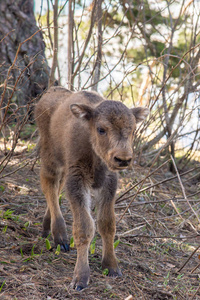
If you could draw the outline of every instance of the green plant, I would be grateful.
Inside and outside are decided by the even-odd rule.
[[[182,278],[184,275],[185,274],[179,274],[176,279],[176,283],[177,283],[175,287],[174,286],[173,291],[176,291],[180,289],[180,286]]]
[[[164,282],[162,283],[166,286],[167,286],[169,282],[169,278],[170,272],[168,272],[166,277],[164,277]]]
[[[0,288],[0,292],[1,292],[6,281],[4,280]]]
[[[28,220],[24,225],[24,228],[23,229],[25,230],[29,227],[30,223]]]
[[[64,193],[61,193],[59,197],[59,205],[61,205],[62,199],[64,195]]]
[[[34,144],[29,144],[27,148],[27,151],[30,152],[36,147],[36,144],[32,143]]]
[[[102,273],[104,273],[102,274],[107,276],[109,273],[109,271],[106,267],[106,269],[104,269]]]
[[[0,191],[3,192],[4,192],[5,188],[2,184],[0,187]]]
[[[7,225],[3,228],[2,232],[3,230],[3,233],[6,233],[8,225],[7,227]]]
[[[120,242],[120,240],[116,240],[114,243],[114,249],[116,249]]]
[[[59,255],[61,250],[60,244],[58,244],[55,252],[56,255]]]
[[[12,215],[14,212],[14,210],[12,210],[8,209],[8,210],[4,212],[2,211],[0,211],[2,215],[3,219],[13,219],[13,215]]]
[[[19,221],[19,215],[16,215],[12,214],[16,211],[9,209],[6,211],[1,210],[0,213],[0,217],[7,220],[7,219],[11,219],[15,221]]]
[[[60,195],[59,198],[59,205],[61,205],[62,195]]]
[[[90,246],[90,253],[93,254],[95,253],[95,249],[97,237],[95,237],[91,243]]]
[[[23,252],[22,248],[20,248],[20,252],[22,259],[24,255],[23,256]]]
[[[185,274],[180,274],[177,276],[177,280],[180,280],[184,275]]]
[[[50,242],[48,238],[46,238],[45,241],[46,245],[46,249],[49,250],[52,248]]]
[[[34,249],[36,245],[34,244],[31,250],[31,256],[33,257],[37,254],[34,253]]]
[[[73,237],[71,237],[70,242],[70,248],[74,248],[74,241]]]
[[[42,252],[38,254],[34,253],[34,249],[36,245],[37,244],[34,244],[31,250],[31,254],[28,258],[24,259],[24,262],[26,262],[33,259],[37,256],[41,256],[43,252],[43,248],[41,251]]]

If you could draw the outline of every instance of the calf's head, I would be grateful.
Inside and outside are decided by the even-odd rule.
[[[149,108],[139,107],[129,109],[121,102],[109,100],[102,101],[95,109],[83,104],[72,104],[70,108],[73,114],[78,118],[85,122],[89,122],[90,130],[90,140],[94,151],[106,164],[111,171],[115,171],[127,168],[131,163],[133,156],[132,144],[133,140],[133,136],[136,129],[136,123],[143,121],[147,116],[149,112]]]

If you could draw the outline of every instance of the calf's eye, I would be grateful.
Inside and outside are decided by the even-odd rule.
[[[105,135],[106,133],[105,129],[100,127],[99,128],[98,126],[97,131],[100,135]]]

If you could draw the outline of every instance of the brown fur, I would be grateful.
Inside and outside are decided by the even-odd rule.
[[[108,269],[111,276],[121,275],[114,252],[113,244],[115,233],[114,197],[117,187],[117,171],[129,167],[133,157],[132,146],[133,134],[136,128],[136,123],[143,120],[148,114],[148,108],[137,108],[129,109],[120,102],[106,100],[96,93],[83,91],[74,93],[60,87],[51,87],[36,106],[35,115],[40,134],[41,178],[41,185],[47,201],[47,208],[43,223],[43,237],[47,236],[51,230],[55,244],[60,244],[63,249],[68,250],[68,239],[66,233],[65,223],[59,205],[59,195],[64,186],[70,203],[73,216],[73,234],[77,250],[77,258],[72,285],[79,290],[87,286],[89,279],[89,272],[88,254],[89,246],[94,234],[94,222],[90,213],[91,192],[95,195],[95,201],[97,208],[97,226],[103,242],[102,267]]]

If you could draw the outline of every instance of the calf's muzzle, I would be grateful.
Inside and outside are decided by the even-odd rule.
[[[132,158],[133,157],[131,157],[127,159],[126,159],[119,157],[115,156],[114,159],[115,163],[118,164],[119,167],[124,167],[125,168],[129,166],[131,162]]]
[[[114,168],[119,169],[121,169],[129,167],[131,163],[133,157],[133,153],[132,148],[129,149],[117,150],[113,152],[112,151],[111,157],[110,155]]]

